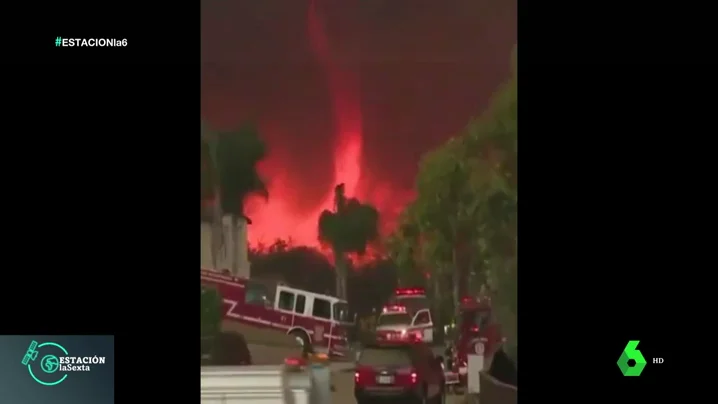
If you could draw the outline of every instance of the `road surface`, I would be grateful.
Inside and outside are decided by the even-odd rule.
[[[332,395],[332,404],[351,404],[355,403],[353,395],[353,374],[352,369],[354,365],[352,362],[333,362],[329,365],[332,372],[332,379],[335,389]],[[290,356],[295,356],[299,353],[294,348],[284,348],[267,346],[252,344],[248,344],[249,348],[252,355],[253,363],[258,365],[273,364],[279,364],[283,363],[284,358]],[[465,404],[464,396],[449,395],[447,397],[446,404]]]
[[[354,404],[355,402],[353,395],[353,372],[335,372],[333,375],[333,379],[335,390],[332,395],[332,404]],[[466,402],[463,396],[447,395],[446,404],[463,404]]]

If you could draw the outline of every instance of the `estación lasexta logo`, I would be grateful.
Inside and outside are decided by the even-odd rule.
[[[40,344],[36,341],[32,341],[29,346],[21,362],[22,364],[27,366],[28,371],[31,377],[38,383],[47,386],[53,386],[62,382],[67,378],[68,374],[64,372],[57,372],[60,368],[60,357],[69,357],[68,351],[63,346],[53,342],[45,342]],[[39,363],[35,360],[41,356]]]

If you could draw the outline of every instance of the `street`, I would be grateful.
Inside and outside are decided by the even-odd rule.
[[[354,403],[353,390],[353,374],[352,369],[354,365],[352,362],[333,362],[329,365],[332,371],[332,379],[335,390],[332,395],[332,404],[347,404]],[[260,365],[267,364],[278,364],[283,363],[284,358],[288,356],[296,355],[296,349],[292,348],[284,348],[264,346],[263,345],[249,344],[249,348],[253,359],[254,364]],[[463,396],[449,395],[447,397],[446,404],[464,404]]]
[[[354,403],[353,390],[353,372],[343,372],[339,371],[333,373],[333,379],[335,390],[332,396],[332,404],[347,404]],[[446,400],[446,404],[464,404],[463,396],[447,395]]]

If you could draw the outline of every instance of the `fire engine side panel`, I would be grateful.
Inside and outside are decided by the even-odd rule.
[[[485,357],[491,358],[500,345],[500,338],[498,328],[496,324],[491,324],[477,335],[473,336],[469,334],[463,333],[460,337],[457,346],[457,357],[460,362],[466,362],[469,354],[478,353],[474,351],[478,342],[483,343],[483,349]]]
[[[307,331],[310,336],[314,346],[324,347],[328,346],[330,328],[332,324],[328,321],[324,321],[314,318],[301,315],[295,315],[294,322],[294,327],[299,327]]]
[[[333,303],[332,299],[280,286],[275,297],[274,306],[270,306],[257,302],[250,302],[246,300],[248,290],[255,286],[251,281],[244,279],[239,279],[209,271],[202,271],[201,280],[202,284],[216,287],[223,299],[224,315],[223,329],[226,331],[242,333],[249,343],[268,344],[275,343],[285,345],[288,340],[294,345],[294,339],[285,334],[296,328],[304,330],[309,336],[314,346],[318,348],[331,348],[330,342],[337,340],[337,337],[345,338],[346,334],[340,325],[332,328],[333,321],[312,316],[315,298],[329,300],[330,308]],[[279,295],[282,290],[305,296],[305,306],[302,312],[296,313],[296,297],[294,310],[282,310],[278,308],[279,302]],[[341,348],[346,343],[338,343],[336,347]]]
[[[289,326],[290,324],[292,329],[300,329],[304,331],[309,335],[312,345],[318,348],[330,348],[332,341],[336,339],[337,333],[345,338],[345,333],[338,330],[342,327],[333,326],[333,322],[329,319],[324,319],[315,315],[315,301],[322,300],[329,304],[329,311],[327,314],[332,315],[332,306],[335,300],[327,296],[320,295],[284,286],[278,287],[278,293],[286,292],[291,293],[295,296],[295,307],[293,311],[283,310],[284,319]],[[303,310],[297,312],[297,306],[298,296],[304,296],[304,305]]]
[[[485,349],[487,357],[493,357],[493,355],[500,347],[501,338],[500,335],[499,327],[497,323],[491,323],[486,329],[485,333],[483,333],[483,337],[486,338]]]
[[[312,316],[314,309],[315,296],[310,295],[306,295],[306,303],[304,312],[300,314],[296,314],[294,318],[294,327],[300,327],[308,332],[312,340],[312,344],[317,347],[321,347],[325,348],[329,346],[329,338],[331,326],[331,321]]]
[[[245,285],[240,283],[225,281],[215,278],[211,279],[203,278],[201,283],[211,286],[216,286],[223,299],[224,319],[238,324],[230,329],[242,333],[249,342],[261,341],[267,343],[271,343],[275,341],[284,344],[284,338],[274,338],[273,334],[285,334],[289,329],[289,325],[282,323],[282,316],[277,312],[262,305],[250,304],[245,304]],[[268,332],[260,332],[265,329]]]

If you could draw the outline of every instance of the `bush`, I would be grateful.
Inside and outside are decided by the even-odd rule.
[[[201,360],[205,360],[210,356],[213,349],[213,342],[216,336],[220,333],[222,317],[222,308],[221,297],[215,288],[207,288],[202,285],[201,290]]]
[[[201,337],[211,337],[219,333],[221,327],[222,313],[222,308],[221,297],[216,289],[202,286],[201,289]]]
[[[240,334],[221,332],[214,339],[208,363],[214,366],[227,366],[252,365],[251,354],[244,336]]]

